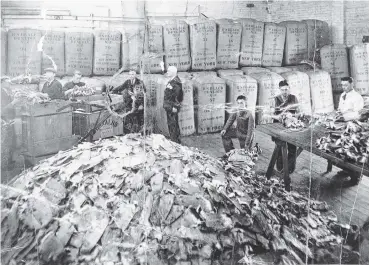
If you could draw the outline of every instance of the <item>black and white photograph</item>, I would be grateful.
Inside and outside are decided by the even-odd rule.
[[[0,253],[2,265],[324,265],[369,265],[369,0],[23,0],[1,0],[1,113]]]

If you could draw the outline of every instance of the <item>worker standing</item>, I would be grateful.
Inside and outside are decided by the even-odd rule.
[[[76,87],[84,87],[86,84],[83,82],[81,82],[82,74],[79,70],[75,70],[74,72],[73,79],[65,84],[63,88],[63,91],[66,97],[73,96],[73,92]]]
[[[180,138],[180,132],[178,116],[183,98],[183,94],[182,85],[181,81],[177,75],[177,68],[174,66],[169,66],[167,71],[167,75],[170,79],[167,84],[164,93],[164,102],[163,106],[166,112],[167,116],[167,121],[170,138],[173,142],[181,143]]]
[[[342,78],[341,79],[341,85],[344,91],[341,95],[339,101],[338,111],[345,117],[345,120],[356,119],[360,118],[359,117],[359,111],[363,110],[364,105],[364,101],[361,95],[356,91],[355,90],[353,86],[353,79],[350,77],[344,77]]]
[[[241,95],[236,98],[237,104],[237,111],[231,114],[226,123],[223,130],[221,132],[222,139],[224,148],[226,153],[234,149],[232,138],[238,138],[240,145],[241,149],[251,149],[254,133],[254,119],[252,113],[246,109],[246,96]],[[236,120],[236,125],[235,129],[232,125]]]
[[[360,118],[360,111],[362,111],[364,107],[364,101],[361,95],[354,89],[353,84],[353,77],[341,77],[341,85],[344,91],[341,95],[339,100],[338,113],[342,114],[344,120],[354,120]],[[351,171],[347,170],[343,170],[337,173],[338,176],[342,174],[345,178],[342,184],[344,186],[352,186],[358,184],[361,174],[355,173]]]
[[[297,96],[290,94],[290,88],[288,83],[285,79],[279,83],[279,87],[281,94],[275,97],[275,110],[274,114],[280,117],[284,114],[289,113],[293,115],[300,113],[299,112]],[[287,143],[288,157],[288,166],[290,174],[294,172],[296,164],[297,154],[297,149],[295,145]],[[277,160],[277,170],[282,172],[283,167],[282,152],[280,149]],[[275,137],[272,137],[272,140],[275,141]]]
[[[144,88],[143,83],[138,83],[134,86],[133,91],[132,95],[131,93],[132,103],[132,111],[131,109],[132,115],[131,113],[133,120],[133,130],[134,132],[138,132],[142,131],[144,123],[144,107],[145,109],[144,102],[144,92],[145,92]]]
[[[54,68],[49,68],[45,69],[45,75],[47,80],[43,86],[42,93],[44,93],[48,94],[51,100],[56,99],[65,99],[64,93],[63,92],[62,85],[59,81],[55,79],[56,71]]]

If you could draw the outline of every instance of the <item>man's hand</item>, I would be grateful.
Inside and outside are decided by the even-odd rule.
[[[73,92],[73,89],[68,89],[70,90],[65,91],[65,95],[68,96]]]
[[[224,136],[226,132],[226,130],[223,130],[220,132],[221,136]]]
[[[138,110],[143,110],[143,108],[144,110],[143,105],[140,105],[138,108]]]
[[[10,104],[14,106],[14,105],[18,104],[21,100],[21,99],[17,97],[18,98],[14,98],[12,102]]]
[[[171,84],[168,83],[167,86],[167,88],[172,89],[174,88],[172,87]]]
[[[178,112],[177,108],[173,107],[172,110],[173,113],[177,113]]]

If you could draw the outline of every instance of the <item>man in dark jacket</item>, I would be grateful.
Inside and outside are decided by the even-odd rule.
[[[123,101],[122,106],[117,108],[121,110],[125,113],[129,113],[124,119],[124,133],[137,133],[141,131],[143,127],[144,121],[144,96],[145,88],[143,83],[141,82],[135,84],[132,91],[126,88],[123,92]]]
[[[55,79],[56,70],[53,68],[48,68],[46,69],[45,70],[45,75],[47,79],[43,87],[42,92],[48,94],[51,100],[56,99],[65,99],[64,93],[63,92],[62,85],[59,81]]]
[[[246,97],[242,95],[237,97],[237,106],[238,104],[237,112],[231,114],[226,123],[223,130],[221,132],[222,139],[224,148],[226,153],[234,149],[232,138],[238,138],[240,145],[241,149],[250,149],[252,145],[253,138],[254,132],[254,119],[252,113],[246,109]],[[236,125],[235,129],[232,125],[236,120]]]
[[[282,93],[275,98],[275,110],[274,114],[278,116],[284,113],[288,112],[292,114],[296,114],[299,112],[297,96],[290,94],[290,89],[289,85],[285,79],[279,83],[279,87],[281,92]],[[296,153],[297,149],[294,145],[287,143],[288,151],[288,159],[289,173],[293,173],[295,169],[296,159]],[[283,169],[282,151],[280,151],[277,160],[277,170],[280,171]],[[275,140],[272,136],[273,142]],[[277,120],[274,121],[277,122]]]
[[[167,75],[170,79],[166,86],[164,93],[164,102],[163,106],[167,114],[167,121],[170,138],[173,142],[181,143],[180,138],[180,131],[178,118],[178,114],[180,110],[181,103],[183,100],[183,94],[182,85],[181,81],[177,75],[177,68],[174,66],[169,66],[167,71]]]
[[[125,90],[127,90],[133,92],[133,89],[136,83],[141,83],[143,82],[139,79],[138,79],[136,75],[137,75],[135,70],[130,70],[129,73],[129,79],[127,80],[121,85],[111,89],[111,93],[114,94],[118,94],[122,95]]]
[[[77,87],[84,87],[86,84],[83,82],[81,82],[82,74],[79,70],[75,70],[74,73],[73,79],[65,84],[63,88],[63,91],[66,97],[68,97],[73,94],[74,88]]]

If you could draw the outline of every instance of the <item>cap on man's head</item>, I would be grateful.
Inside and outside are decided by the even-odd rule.
[[[343,77],[342,76],[341,81],[348,81],[350,84],[353,83],[353,78],[351,77]]]
[[[279,82],[279,87],[288,86],[289,86],[288,82],[285,80]]]
[[[77,70],[75,70],[74,73],[74,75],[82,75],[81,71]]]
[[[45,74],[47,72],[51,72],[56,73],[56,70],[53,68],[48,68],[44,69]]]

